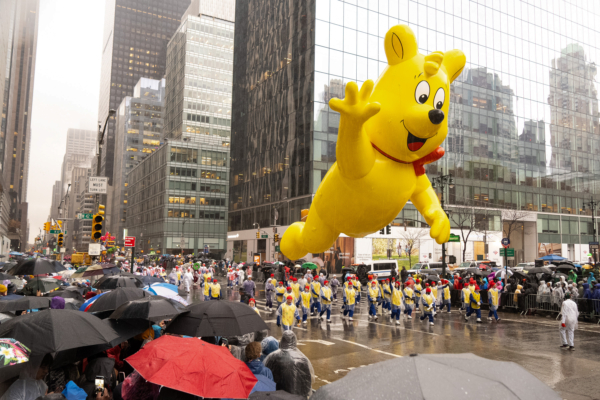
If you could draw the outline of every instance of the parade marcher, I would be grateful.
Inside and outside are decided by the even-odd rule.
[[[376,281],[372,281],[370,286],[368,290],[367,296],[369,304],[369,317],[368,315],[369,320],[372,318],[376,320],[377,318],[377,306],[381,299],[379,289]]]
[[[293,298],[293,304],[297,305],[298,303],[298,298],[294,296],[294,294],[291,286],[287,286],[286,289],[285,297],[287,298],[287,296],[292,296]]]
[[[470,299],[471,291],[468,286],[464,286],[461,291],[462,306],[460,310],[459,310],[462,314],[463,310],[467,314],[470,310]]]
[[[284,299],[286,290],[284,286],[282,281],[281,280],[275,290],[275,292],[277,304],[278,309],[285,301]]]
[[[442,286],[438,289],[441,293],[440,311],[442,310],[445,305],[447,308],[447,313],[451,313],[451,303],[450,282],[447,280],[442,280]]]
[[[300,294],[300,305],[302,312],[302,321],[305,325],[307,322],[308,315],[310,312],[310,307],[312,303],[313,299],[311,294],[310,291],[310,287],[311,286],[307,285],[303,288],[305,289]]]
[[[320,314],[318,319],[322,320],[325,312],[327,313],[327,323],[331,323],[331,318],[330,320],[331,315],[332,295],[332,291],[327,280],[325,279],[324,284],[321,288],[320,293],[320,297],[322,305]]]
[[[477,318],[476,323],[482,323],[481,318],[481,303],[480,290],[479,286],[474,286],[474,292],[470,294],[470,303],[469,310],[465,316],[465,321],[468,321],[471,314],[475,312]]]
[[[395,316],[397,326],[400,324],[399,318],[403,308],[403,294],[401,289],[400,282],[396,281],[392,289],[391,302],[391,309],[390,322],[393,322]]]
[[[561,317],[562,315],[561,324],[559,331],[561,336],[562,344],[561,349],[575,351],[574,342],[574,332],[578,327],[578,320],[579,314],[577,305],[571,298],[570,292],[564,295],[564,300],[561,306]]]
[[[435,304],[434,308],[433,313],[435,316],[438,305],[442,303],[440,298],[441,290],[439,293],[437,283],[436,281],[432,281],[431,285],[431,293],[435,300]]]
[[[210,300],[210,285],[211,287],[210,281],[206,280],[205,276],[202,277],[204,278],[202,281],[203,290],[204,300],[206,301]]]
[[[337,302],[337,293],[340,283],[335,275],[334,275],[332,280],[331,282],[331,286],[333,298],[334,303],[335,302]]]
[[[389,310],[391,314],[391,305],[392,287],[390,286],[389,279],[386,279],[383,285],[382,284],[383,295],[382,314],[388,313],[386,312]]]
[[[168,277],[169,281],[169,283],[173,285],[177,285],[178,283],[178,277],[175,269],[172,269],[171,272]]]
[[[488,320],[492,321],[492,317],[496,318],[495,319],[497,323],[501,320],[498,316],[497,311],[499,304],[499,292],[495,286],[495,282],[491,281],[489,284],[488,293],[489,312],[488,316]]]
[[[353,281],[353,286],[355,289],[357,294],[356,299],[356,304],[360,305],[362,285],[356,276],[355,275],[351,281]]]
[[[321,286],[323,286],[326,278],[325,277],[323,273],[321,272],[319,275],[319,276],[318,280]]]
[[[403,291],[404,299],[404,306],[405,304],[404,314],[408,316],[408,319],[412,319],[412,312],[415,301],[414,283],[415,282],[409,279]]]
[[[248,305],[259,315],[260,315],[260,313],[258,309],[256,307],[256,302],[254,298],[250,298],[248,301]]]
[[[214,279],[212,285],[210,285],[209,294],[210,292],[210,299],[213,300],[219,300],[221,295],[221,288],[219,284],[216,279]]]
[[[188,293],[190,292],[191,286],[193,283],[193,276],[190,271],[189,268],[185,273],[183,277],[184,290]]]
[[[294,277],[292,277],[290,286],[291,286],[294,298],[298,306],[300,302],[300,286],[297,281],[299,281]]]
[[[283,326],[283,331],[291,330],[295,319],[297,321],[297,325],[300,326],[300,317],[298,311],[296,307],[293,303],[293,296],[288,296],[285,303],[282,303],[279,307],[277,311],[277,326]],[[284,282],[279,282],[282,284]]]
[[[321,313],[321,305],[320,298],[321,284],[317,281],[319,280],[315,280],[310,284],[311,288],[311,293],[313,297],[313,302],[311,305],[311,315],[316,315],[316,313]],[[316,308],[316,312],[315,311]]]
[[[413,289],[415,296],[415,310],[419,310],[420,305],[421,301],[421,292],[423,291],[423,287],[421,285],[421,279],[416,279],[416,283],[414,284]]]
[[[265,310],[270,309],[268,310],[272,311],[273,303],[273,299],[275,288],[274,284],[273,283],[274,279],[267,279],[265,286],[265,291],[266,301]],[[275,275],[271,274],[271,278]]]
[[[343,298],[344,302],[344,309],[343,313],[344,317],[349,314],[349,320],[353,322],[353,317],[355,305],[356,297],[356,292],[351,281],[348,282],[348,287],[344,290],[344,294]]]
[[[246,293],[252,297],[254,297],[255,293],[256,286],[254,281],[252,280],[252,276],[250,275],[248,275],[247,280],[243,283],[243,287]]]
[[[420,318],[422,322],[427,316],[429,319],[430,325],[434,325],[433,315],[435,306],[435,299],[432,293],[431,288],[427,287],[424,294],[420,297],[422,297],[423,312]]]

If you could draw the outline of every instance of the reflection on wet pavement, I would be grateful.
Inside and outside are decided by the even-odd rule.
[[[562,395],[566,399],[599,399],[600,395],[596,383],[600,377],[600,325],[582,322],[575,336],[576,352],[561,351],[558,331],[559,323],[554,318],[532,317],[522,317],[515,313],[505,312],[500,313],[501,323],[490,322],[483,318],[483,324],[476,324],[473,319],[467,324],[456,309],[451,314],[439,313],[433,327],[417,318],[402,321],[402,325],[391,325],[388,315],[379,315],[379,320],[372,322],[367,320],[367,307],[364,296],[355,312],[354,321],[350,322],[340,317],[341,295],[339,301],[333,305],[330,325],[311,316],[307,324],[293,328],[299,340],[299,347],[310,359],[315,371],[316,377],[313,389],[341,378],[350,370],[388,359],[416,353],[462,353],[469,352],[485,358],[518,363]],[[275,309],[271,312],[265,311],[264,284],[256,283],[259,293],[255,296],[260,313],[269,326],[271,335],[280,339],[282,331],[276,325]],[[204,300],[200,290],[194,290],[186,298],[191,304]],[[238,289],[226,289],[226,299],[239,302]],[[224,289],[226,285],[224,281],[220,283]]]

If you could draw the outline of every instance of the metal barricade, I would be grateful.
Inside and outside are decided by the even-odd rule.
[[[580,317],[588,319],[598,318],[598,324],[600,324],[600,299],[589,299],[577,298],[577,304]]]
[[[531,294],[527,296],[526,305],[527,311],[536,311],[554,313],[560,314],[561,307],[557,304],[553,302],[551,297],[545,298],[549,301],[538,301],[538,294]]]
[[[514,302],[514,293],[510,292],[512,293],[506,293],[505,297],[503,294],[502,299],[502,308],[511,308],[518,309],[518,302]]]

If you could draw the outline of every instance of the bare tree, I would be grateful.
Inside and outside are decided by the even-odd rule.
[[[450,220],[455,229],[460,229],[460,235],[463,243],[462,258],[462,262],[466,261],[466,252],[468,240],[472,232],[485,232],[489,230],[489,221],[493,215],[493,211],[486,207],[482,208],[476,207],[472,203],[466,206],[451,208]]]
[[[413,250],[418,250],[420,247],[420,243],[421,239],[428,236],[428,230],[420,228],[411,229],[401,232],[401,237],[398,244],[398,254],[400,257],[402,248],[406,249],[407,254],[409,259],[409,270],[412,266],[412,262],[411,258],[412,256]]]
[[[513,209],[502,210],[503,230],[503,235],[510,240],[511,234],[524,222],[530,218],[532,212]]]

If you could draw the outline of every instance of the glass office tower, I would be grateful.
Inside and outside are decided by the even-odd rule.
[[[489,210],[480,230],[501,232],[517,210],[521,213],[513,241],[519,261],[528,261],[551,252],[576,260],[583,260],[594,237],[590,206],[585,204],[599,191],[598,176],[600,161],[595,158],[600,146],[596,66],[600,54],[594,22],[600,12],[600,5],[593,2],[574,3],[507,0],[502,2],[382,0],[319,0],[286,4],[265,0],[237,6],[232,133],[232,170],[229,231],[251,230],[254,222],[268,223],[274,207],[278,209],[281,226],[299,220],[298,201],[309,203],[327,169],[334,163],[339,115],[326,105],[330,98],[343,96],[345,84],[355,80],[359,86],[367,79],[376,79],[387,66],[383,45],[384,35],[393,24],[408,24],[415,33],[421,53],[461,49],[467,56],[467,66],[452,86],[448,136],[443,146],[447,156],[427,168],[429,176],[451,172],[456,178],[456,185],[444,194],[450,205]],[[409,203],[394,222],[411,227],[423,220]]]

